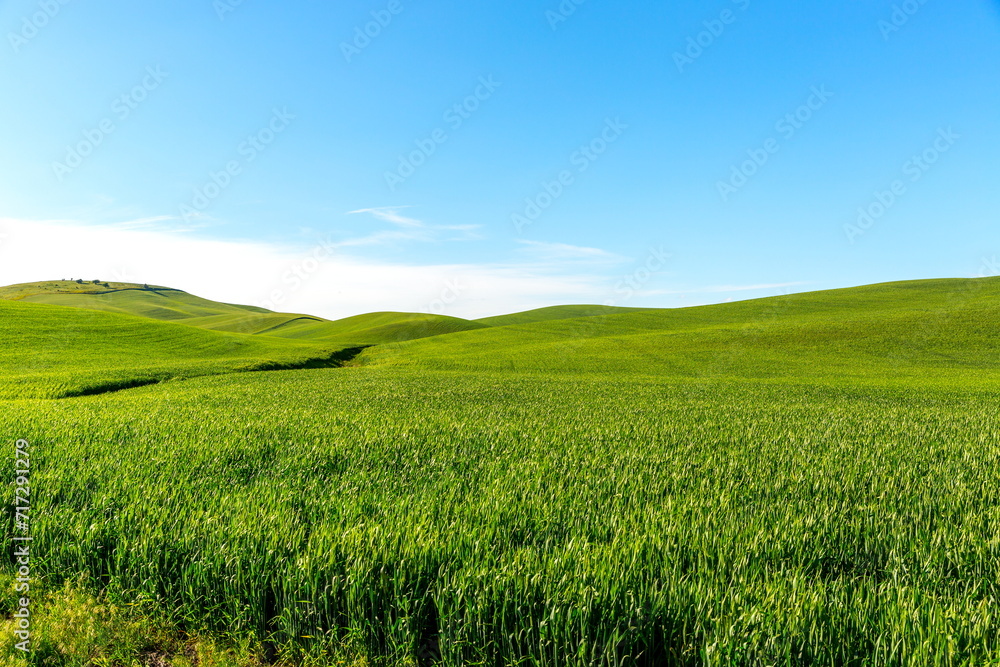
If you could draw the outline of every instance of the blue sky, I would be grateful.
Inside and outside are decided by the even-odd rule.
[[[0,280],[5,283],[67,277],[123,279],[175,286],[208,297],[336,317],[376,310],[426,311],[473,317],[565,302],[672,307],[894,280],[999,273],[1000,149],[1000,3],[987,0],[817,3],[750,0],[609,3],[605,0],[434,3],[411,0],[266,2],[262,0],[181,0],[158,4],[65,0],[7,0],[0,9]]]

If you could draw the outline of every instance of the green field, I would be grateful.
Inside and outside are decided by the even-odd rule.
[[[330,665],[530,665],[1000,665],[1000,278],[899,283],[677,310],[635,310],[569,306],[470,322],[424,315],[376,314],[333,322],[215,304],[181,292],[114,285],[111,294],[63,294],[49,285],[9,287],[0,300],[0,396],[5,438],[31,442],[33,567],[54,585],[83,574],[89,587],[124,600],[152,600],[186,632],[254,637],[287,658],[325,655]],[[50,645],[51,664],[78,665]],[[262,317],[279,319],[278,330],[248,324]]]
[[[333,322],[310,316],[276,313],[259,308],[217,303],[178,290],[117,283],[103,285],[61,281],[0,287],[0,329],[4,336],[0,350],[0,399],[31,398],[63,398],[192,377],[250,370],[341,365],[339,351],[484,327],[479,323],[444,316],[403,313],[372,313]]]

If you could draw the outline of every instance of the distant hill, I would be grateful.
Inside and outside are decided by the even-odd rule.
[[[261,308],[214,302],[177,289],[124,283],[79,283],[68,281],[51,281],[0,287],[0,399],[25,398],[50,398],[87,394],[186,377],[260,369],[303,368],[337,364],[346,355],[341,351],[479,328],[486,325],[452,317],[403,313],[372,313],[335,321],[304,315],[276,313]]]
[[[366,350],[360,357],[361,363],[444,370],[668,376],[691,378],[731,377],[764,379],[779,378],[874,380],[937,379],[960,384],[964,378],[987,377],[1000,380],[1000,277],[901,282],[783,296],[689,308],[646,310],[514,324]]]
[[[177,289],[128,283],[103,283],[62,281],[21,284],[0,288],[0,299],[88,309],[127,314],[219,331],[322,342],[327,344],[362,345],[401,341],[485,327],[484,324],[447,316],[405,313],[371,313],[334,321],[308,315],[277,313],[262,308],[217,302],[202,298]]]
[[[302,368],[337,364],[365,348],[353,364],[445,371],[674,377],[691,379],[740,378],[764,382],[772,380],[930,382],[1000,381],[1000,278],[900,282],[680,309],[624,309],[599,306],[560,306],[476,321],[425,314],[379,312],[334,321],[206,300],[175,289],[118,284],[84,286],[58,282],[0,287],[0,399],[70,396],[176,378],[259,369]]]
[[[0,288],[0,299],[16,300],[24,302],[60,305],[131,314],[162,320],[188,323],[192,320],[223,316],[238,318],[254,315],[271,315],[270,311],[262,308],[221,303],[201,298],[177,289],[128,283],[84,284],[68,281],[52,281],[39,283],[29,283]]]
[[[503,326],[523,324],[552,320],[556,320],[633,312],[648,309],[618,307],[598,305],[564,305],[547,307],[512,314],[481,318],[474,321],[491,326]]]

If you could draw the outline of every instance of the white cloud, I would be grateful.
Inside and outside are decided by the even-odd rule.
[[[363,237],[309,246],[208,238],[173,226],[174,219],[164,216],[103,225],[87,225],[71,220],[30,221],[0,218],[0,285],[66,278],[77,278],[166,285],[219,301],[267,306],[276,310],[311,314],[333,319],[374,311],[435,312],[459,317],[476,318],[560,304],[603,303],[618,296],[613,287],[627,258],[596,248],[521,240],[515,262],[414,264],[373,259],[351,253],[356,248],[394,242],[450,240],[441,228],[404,226],[375,232]],[[689,304],[710,302],[747,292],[791,288],[809,283],[779,283],[696,287],[687,290],[639,288],[626,305],[652,307],[667,305],[656,298],[670,295]],[[457,233],[471,233],[470,226],[456,226]]]
[[[212,239],[148,228],[145,224],[86,225],[65,221],[26,221],[0,218],[0,284],[71,278],[114,280],[166,285],[219,301],[257,305],[280,297],[279,310],[312,314],[334,319],[367,312],[386,310],[441,313],[461,317],[483,317],[561,303],[599,302],[606,291],[606,279],[577,262],[541,261],[537,258],[522,263],[414,265],[371,260],[347,254],[340,249],[351,242],[320,244],[313,248],[248,241]]]
[[[680,295],[702,293],[724,293],[775,289],[807,285],[807,282],[786,282],[784,283],[756,284],[750,285],[730,285],[712,286],[682,290],[649,290],[643,291],[643,295],[647,296],[658,295]]]
[[[476,232],[482,226],[473,224],[453,225],[431,225],[417,219],[398,214],[399,209],[411,208],[408,206],[367,208],[347,212],[347,215],[368,214],[379,220],[393,224],[401,229],[393,231],[380,231],[368,235],[339,242],[338,246],[344,247],[373,246],[402,241],[433,241],[437,240],[454,241],[476,240],[483,238]]]
[[[186,233],[213,227],[219,224],[215,219],[204,215],[196,216],[197,220],[188,220],[175,216],[164,215],[123,221],[121,222],[108,224],[109,227],[125,230],[141,230],[174,233]]]
[[[367,208],[348,212],[348,214],[361,214],[368,213],[380,220],[405,227],[425,227],[426,225],[421,221],[416,219],[403,216],[397,212],[401,209],[410,208],[407,206],[402,206],[398,207],[389,207]]]
[[[597,262],[615,264],[627,261],[625,257],[600,249],[559,243],[552,243],[519,239],[518,243],[525,254],[546,260],[582,260],[590,262]]]
[[[169,227],[160,223],[171,222],[178,219],[173,216],[165,216],[156,216],[125,221],[109,225],[121,229],[150,229],[167,230]]]
[[[336,246],[345,248],[349,247],[378,246],[393,242],[412,241],[430,241],[432,237],[423,230],[405,231],[392,230],[394,231],[380,231],[364,236],[352,238],[337,242]]]

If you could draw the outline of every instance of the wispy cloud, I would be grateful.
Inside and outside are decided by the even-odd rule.
[[[211,225],[211,218],[205,217],[203,222],[194,224],[185,221],[181,218],[174,216],[162,215],[135,219],[104,225],[111,228],[120,229],[143,230],[176,233],[185,233],[205,228]]]
[[[431,240],[430,235],[422,231],[380,231],[365,236],[350,238],[333,244],[339,248],[345,248],[371,246],[378,246],[394,242],[417,241],[427,241]]]
[[[398,211],[411,207],[407,206],[401,206],[399,207],[388,207],[366,208],[348,212],[349,215],[362,214],[369,214],[380,220],[404,227],[415,228],[426,228],[425,222],[419,220],[401,215]]]
[[[757,284],[749,285],[727,285],[711,286],[681,290],[649,290],[642,293],[645,295],[668,295],[685,294],[708,293],[720,293],[767,290],[808,285],[808,282],[788,282],[784,283]]]
[[[597,248],[578,246],[567,244],[546,242],[518,239],[518,243],[521,247],[522,254],[545,260],[574,260],[612,264],[626,262],[628,258]]]
[[[380,221],[390,223],[400,229],[396,231],[381,231],[340,242],[343,247],[375,246],[380,244],[410,241],[428,242],[433,241],[460,241],[479,240],[483,238],[478,232],[482,225],[474,224],[448,225],[430,224],[418,219],[400,214],[400,210],[411,208],[411,206],[397,206],[395,207],[383,207],[365,208],[347,212],[347,215],[367,214]]]

